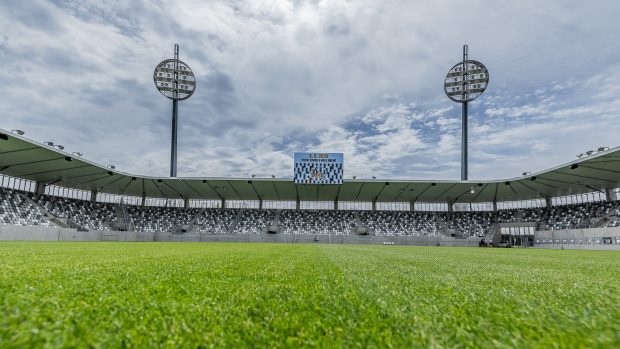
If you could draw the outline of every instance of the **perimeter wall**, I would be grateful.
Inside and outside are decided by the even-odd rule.
[[[112,241],[159,242],[247,242],[282,243],[369,244],[384,244],[430,246],[466,246],[477,247],[481,238],[458,239],[450,237],[388,236],[329,235],[248,234],[214,235],[187,233],[183,234],[109,231],[100,231],[96,230],[85,232],[69,228],[53,227],[1,225],[0,230],[0,240],[45,241]],[[535,247],[558,249],[605,249],[620,250],[620,227],[614,228],[604,228],[540,231],[535,232]],[[602,237],[611,237],[612,244],[603,244]]]
[[[323,235],[251,234],[212,235],[189,233],[178,234],[168,233],[157,233],[109,231],[94,231],[82,232],[75,229],[55,227],[17,226],[0,226],[0,240],[47,241],[151,241],[165,242],[169,241],[180,242],[254,242],[277,243],[303,243],[364,244],[377,244],[392,243],[400,245],[443,246],[478,246],[479,238],[463,239],[457,239],[449,237],[390,237],[343,235]]]

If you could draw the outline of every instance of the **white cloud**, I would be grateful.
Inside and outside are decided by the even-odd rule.
[[[615,37],[620,25],[615,17],[620,5],[612,0],[566,6],[559,1],[536,2],[469,1],[467,6],[454,6],[453,2],[365,1],[182,1],[168,2],[128,1],[112,2],[59,0],[51,2],[8,2],[0,5],[0,56],[4,69],[0,71],[3,121],[0,127],[25,129],[28,136],[39,141],[52,140],[101,164],[114,163],[119,169],[140,174],[168,175],[170,104],[153,88],[151,77],[155,64],[170,56],[173,43],[181,44],[181,58],[190,65],[199,78],[195,96],[180,104],[179,174],[185,176],[291,176],[293,151],[310,150],[345,152],[346,175],[400,178],[459,178],[460,107],[446,98],[441,84],[448,69],[459,60],[462,41],[470,43],[470,57],[482,61],[491,71],[490,89],[470,106],[471,175],[480,179],[515,175],[525,163],[538,170],[572,159],[575,154],[599,145],[617,146],[617,116],[620,109],[620,54]]]

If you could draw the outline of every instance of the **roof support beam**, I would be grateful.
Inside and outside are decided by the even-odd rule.
[[[564,175],[576,177],[584,178],[593,180],[602,181],[610,183],[616,183],[616,181],[614,181],[602,178],[597,177],[593,177],[581,175],[579,175],[571,173],[562,172],[558,172],[559,174]]]
[[[534,192],[540,196],[541,198],[545,196],[544,195],[523,182],[524,181],[518,181],[513,183],[517,183],[523,186],[533,192]]]
[[[452,189],[456,184],[455,182],[454,184],[450,185],[447,189],[442,192],[436,197],[435,198],[433,201],[437,201],[438,199],[443,197],[443,195]]]
[[[41,149],[43,148],[36,146],[38,147],[32,147],[19,149],[2,152],[0,152],[0,156],[6,154],[22,152],[27,151]]]
[[[375,203],[378,199],[381,194],[387,185],[389,185],[389,182],[385,182],[384,184],[376,195],[374,199],[373,198],[373,203]]]
[[[433,186],[432,183],[430,184],[428,184],[426,188],[421,191],[415,198],[415,199],[413,200],[417,202],[420,197],[430,188]]]
[[[620,171],[611,170],[607,169],[600,168],[592,166],[589,166],[585,164],[581,164],[582,167],[596,170],[600,171],[609,172],[613,173],[620,174]]]
[[[181,180],[182,185],[183,184],[191,190],[196,196],[198,198],[204,197],[205,196],[200,193],[192,186],[186,181],[185,180]]]
[[[177,194],[180,199],[184,199],[184,196],[178,191],[170,185],[165,181],[163,181],[162,184],[164,185],[175,193]]]
[[[365,184],[363,183],[362,183],[356,194],[355,199],[355,201],[357,201],[361,192],[363,189]]]
[[[91,167],[91,165],[84,165],[82,166],[70,167],[66,168],[51,170],[47,171],[33,172],[35,173],[19,174],[15,176],[25,177],[42,174],[47,174],[55,172],[72,170],[77,169],[89,167]]]
[[[63,157],[54,158],[41,160],[25,162],[21,163],[9,164],[6,165],[5,169],[8,168],[13,168],[13,167],[26,165],[42,163],[47,162],[55,161],[59,160],[63,160],[65,159],[64,155]]]
[[[226,181],[227,185],[232,189],[239,199],[240,200],[244,200],[243,198],[236,189],[230,182],[231,181]]]
[[[252,188],[255,194],[256,194],[257,200],[259,200],[259,204],[262,208],[262,199],[258,191],[254,185],[252,180],[248,180],[248,183]]]

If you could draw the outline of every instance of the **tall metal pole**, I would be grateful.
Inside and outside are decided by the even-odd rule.
[[[177,139],[178,117],[178,100],[176,99],[178,96],[178,64],[175,60],[174,67],[174,88],[173,95],[175,98],[172,102],[172,126],[171,149],[171,158],[170,177],[177,177]],[[174,48],[174,59],[178,61],[179,54],[179,45],[175,43]]]
[[[467,140],[468,136],[468,131],[467,127],[468,121],[468,103],[464,102],[462,105],[462,143],[461,166],[461,180],[468,180],[468,144]]]
[[[461,103],[462,109],[462,125],[461,168],[461,180],[464,181],[468,180],[468,102],[473,100],[480,96],[487,88],[489,80],[489,73],[485,66],[481,63],[475,60],[469,60],[468,55],[468,45],[463,45],[463,54],[462,61],[454,65],[449,71],[444,81],[444,91],[448,97],[454,102]]]
[[[463,49],[463,57],[462,66],[463,72],[462,77],[463,75],[462,87],[463,99],[465,102],[462,102],[462,143],[461,166],[461,180],[468,180],[468,141],[467,143],[468,135],[468,106],[466,101],[467,99],[467,72],[466,62],[468,58],[468,46],[464,44]]]

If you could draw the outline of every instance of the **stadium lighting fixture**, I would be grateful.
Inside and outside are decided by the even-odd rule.
[[[376,176],[372,176],[372,179],[375,180],[376,178]]]
[[[274,179],[275,179],[275,175],[272,175],[271,178]]]
[[[19,135],[24,135],[25,133],[26,132],[18,129],[14,129],[10,131]]]
[[[354,176],[351,178],[355,180],[357,177],[358,176]]]
[[[83,153],[77,152],[72,152],[72,155],[75,155],[79,157],[83,156]]]
[[[107,167],[109,167],[111,169],[115,169],[115,166],[113,165],[107,165]]]
[[[589,156],[593,154],[595,152],[592,150],[588,150],[587,152],[586,150],[586,155]]]
[[[599,147],[598,150],[598,152],[602,152],[611,149],[608,147]]]
[[[56,144],[56,145],[53,146],[57,148],[60,150],[64,150],[64,146]]]
[[[467,132],[468,102],[472,101],[478,97],[486,90],[489,80],[489,75],[488,71],[484,65],[478,61],[468,59],[468,45],[463,45],[463,60],[451,68],[446,76],[444,83],[444,90],[446,94],[451,100],[462,104],[462,142],[461,165],[461,180],[468,180],[468,175]]]
[[[582,153],[580,154],[578,154],[577,157],[580,158],[584,157],[586,155]]]
[[[194,74],[188,65],[179,59],[179,44],[174,44],[174,58],[165,60],[159,63],[156,67],[153,74],[153,78],[155,86],[163,96],[172,100],[172,126],[171,149],[171,160],[170,177],[176,177],[177,173],[177,140],[178,118],[178,102],[186,99],[192,96],[196,87],[196,80]]]
[[[527,171],[525,172],[524,173],[523,171],[522,176],[526,176],[531,174],[531,172]]]
[[[252,178],[256,178],[254,177],[257,175],[253,174],[251,176]]]

